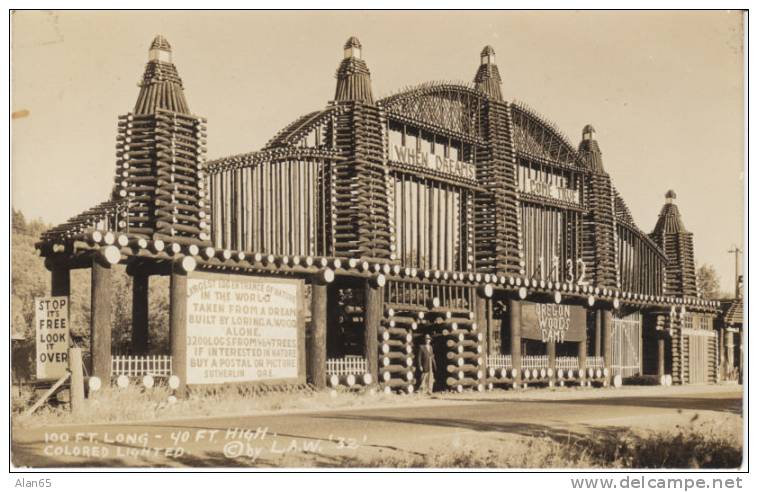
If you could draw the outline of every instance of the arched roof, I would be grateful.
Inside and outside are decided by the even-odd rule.
[[[263,148],[266,149],[270,148],[296,144],[301,139],[311,130],[313,126],[331,115],[332,107],[326,109],[308,113],[298,118],[278,132],[269,140]]]
[[[481,106],[489,97],[470,84],[450,82],[430,82],[405,89],[379,100],[377,104],[385,108],[389,114],[407,118],[474,138],[480,137],[480,123],[479,118]]]
[[[532,156],[556,162],[574,167],[586,167],[585,161],[563,132],[553,123],[548,120],[524,103],[516,101],[511,105],[514,124],[514,142],[516,150]]]
[[[479,91],[471,83],[451,81],[432,81],[412,86],[406,87],[377,101],[377,104],[389,108],[402,104],[402,102],[424,96],[435,95],[463,94],[486,99],[487,95]]]

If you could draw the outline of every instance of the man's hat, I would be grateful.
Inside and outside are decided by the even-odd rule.
[[[427,334],[425,336],[425,340],[430,341],[432,339],[431,335]]]

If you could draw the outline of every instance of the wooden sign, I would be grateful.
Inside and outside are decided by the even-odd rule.
[[[58,296],[54,297],[35,297],[36,364],[37,379],[43,380],[52,379],[58,379],[67,374],[68,366],[69,332],[69,298],[65,296]]]
[[[304,286],[302,280],[193,272],[188,277],[187,298],[187,384],[214,384],[238,382],[294,383],[304,382],[304,327],[302,304]]]
[[[476,170],[473,164],[436,155],[413,148],[403,146],[395,145],[391,159],[401,163],[407,166],[417,167],[423,169],[433,170],[456,177],[472,180],[476,180]]]
[[[558,343],[582,341],[586,339],[586,310],[579,306],[571,306],[559,304],[522,302],[522,338],[538,340],[545,342],[554,341]]]
[[[520,191],[524,193],[528,193],[546,198],[550,198],[556,200],[570,203],[576,205],[580,205],[580,198],[579,191],[574,189],[557,186],[557,185],[533,179],[530,179],[520,182]]]

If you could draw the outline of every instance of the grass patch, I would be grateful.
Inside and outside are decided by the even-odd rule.
[[[658,376],[646,375],[638,375],[626,377],[622,379],[622,384],[626,386],[660,386],[660,381]]]
[[[404,395],[377,393],[373,394],[363,391],[316,392],[304,387],[255,389],[237,386],[221,386],[194,390],[185,398],[172,399],[173,391],[163,384],[149,389],[136,385],[131,385],[126,388],[108,387],[90,395],[85,402],[85,407],[78,414],[72,414],[65,391],[59,401],[54,397],[31,416],[24,414],[40,394],[28,389],[23,389],[12,398],[13,423],[23,427],[71,423],[98,423],[152,420],[188,417],[199,417],[256,413],[282,410],[323,410],[345,408],[358,408],[362,406],[396,402],[407,402],[418,398],[414,395]]]
[[[678,426],[675,431],[655,432],[644,435],[632,432],[609,433],[601,437],[568,436],[562,440],[545,437],[518,437],[500,446],[483,449],[479,447],[466,447],[451,451],[434,451],[425,454],[415,453],[397,453],[361,458],[353,457],[345,458],[339,466],[355,468],[579,468],[609,468],[614,469],[639,468],[694,469],[736,469],[742,464],[742,447],[730,436],[715,427],[696,426]]]
[[[703,425],[699,426],[677,426],[671,431],[664,431],[641,436],[630,432],[615,436],[605,436],[582,444],[585,450],[600,463],[607,463],[616,468],[663,468],[686,469],[715,468],[720,469],[740,467],[742,460],[742,445],[720,427]]]

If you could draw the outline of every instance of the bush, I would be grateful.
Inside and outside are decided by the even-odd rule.
[[[649,386],[656,386],[660,384],[659,376],[647,375],[638,375],[634,376],[623,378],[622,382],[624,386],[638,385]]]
[[[630,433],[609,436],[599,439],[594,439],[583,444],[588,453],[600,462],[619,468],[738,468],[742,462],[742,449],[732,437],[713,429],[676,426],[675,430],[655,433],[643,437]]]

